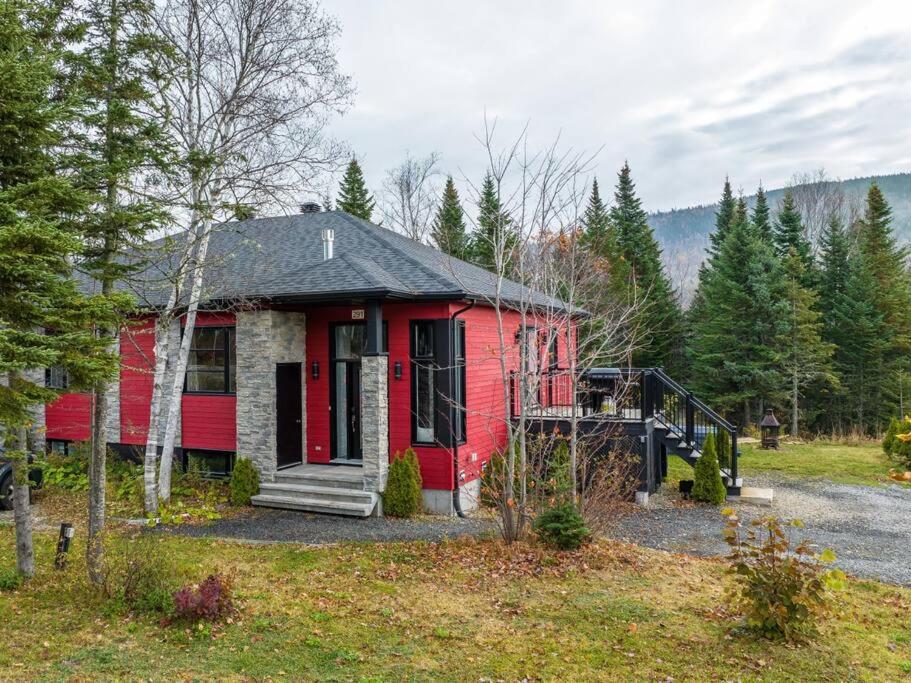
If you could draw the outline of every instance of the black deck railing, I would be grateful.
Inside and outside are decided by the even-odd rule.
[[[517,373],[511,375],[512,416],[518,417],[522,403],[521,398],[524,394],[528,400],[524,401],[526,417],[568,417],[574,410],[579,417],[603,416],[608,419],[638,421],[653,418],[666,430],[670,439],[679,439],[682,446],[700,452],[708,434],[715,434],[716,445],[722,432],[727,432],[731,446],[729,467],[722,467],[735,483],[738,471],[737,428],[658,368],[595,368],[580,374],[573,392],[573,375],[567,370],[549,370],[543,373],[528,374],[522,377]]]

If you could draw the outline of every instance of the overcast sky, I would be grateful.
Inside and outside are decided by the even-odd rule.
[[[504,140],[529,122],[533,144],[544,145],[560,133],[567,147],[598,151],[597,175],[609,185],[627,158],[647,209],[656,210],[715,201],[726,173],[749,194],[761,180],[768,189],[782,185],[795,172],[822,168],[840,178],[911,170],[911,3],[907,1],[691,2],[637,0],[624,2],[538,1],[323,0],[324,8],[339,19],[343,27],[339,57],[343,69],[353,77],[358,90],[353,110],[332,125],[333,134],[347,142],[362,161],[372,190],[380,187],[385,170],[399,162],[408,149],[414,155],[440,152],[442,172],[475,178],[484,173],[484,155],[475,137],[483,129],[484,113],[497,118]]]

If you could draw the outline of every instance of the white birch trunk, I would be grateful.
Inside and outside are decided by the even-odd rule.
[[[157,516],[158,510],[157,463],[158,457],[160,418],[169,346],[169,332],[170,324],[174,317],[174,310],[176,305],[178,286],[175,281],[164,313],[156,320],[154,354],[154,374],[147,439],[144,457],[144,502],[146,514],[151,517]]]
[[[162,502],[169,503],[171,492],[171,475],[178,417],[180,409],[185,376],[193,333],[204,281],[204,270],[211,231],[211,219],[203,218],[195,221],[198,226],[196,232],[200,237],[192,264],[192,283],[189,302],[184,324],[184,331],[180,346],[169,399],[169,406],[159,466],[159,498]]]

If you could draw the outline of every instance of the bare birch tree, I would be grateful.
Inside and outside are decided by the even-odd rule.
[[[491,240],[488,251],[492,254],[493,291],[486,299],[495,312],[503,413],[486,417],[503,423],[507,437],[496,501],[503,538],[508,544],[525,536],[532,514],[530,489],[536,465],[532,460],[527,426],[536,417],[543,378],[549,370],[546,350],[557,335],[564,339],[569,399],[567,414],[571,422],[570,465],[573,486],[577,486],[579,376],[596,358],[629,356],[629,322],[635,309],[627,305],[603,306],[595,312],[582,312],[586,296],[597,298],[593,278],[598,272],[578,240],[586,178],[593,156],[559,148],[559,140],[541,152],[530,152],[526,130],[500,151],[495,145],[495,124],[486,123],[481,142],[488,156],[488,171],[494,185],[499,216],[494,230],[475,231],[476,239]],[[596,343],[579,337],[581,315],[600,316]],[[476,200],[481,202],[481,190],[473,187]],[[509,278],[518,280],[522,286],[509,282]]]
[[[416,241],[422,242],[426,241],[437,205],[439,190],[433,180],[438,174],[439,153],[434,152],[424,158],[414,158],[409,152],[401,164],[388,171],[383,186],[383,201],[382,210],[384,222],[390,227]]]
[[[157,27],[177,57],[161,65],[165,74],[156,109],[183,158],[175,194],[187,220],[186,239],[188,254],[185,272],[180,272],[162,315],[165,322],[183,315],[184,330],[170,387],[164,386],[165,375],[157,376],[151,404],[150,424],[160,424],[164,403],[168,405],[161,448],[158,495],[163,502],[170,499],[170,479],[183,383],[197,312],[202,301],[211,233],[241,205],[248,207],[281,205],[300,197],[301,190],[321,172],[335,167],[341,156],[342,148],[323,135],[330,114],[346,109],[352,94],[351,81],[338,70],[334,42],[340,30],[338,24],[323,13],[317,2],[310,0],[165,0],[157,9]],[[150,428],[145,457],[146,489],[154,469],[158,437]],[[167,333],[156,338],[156,364],[165,362],[169,354]]]

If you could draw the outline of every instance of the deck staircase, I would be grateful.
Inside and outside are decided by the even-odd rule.
[[[260,493],[252,498],[252,505],[259,506],[359,517],[367,517],[373,514],[379,502],[379,495],[374,492],[364,491],[361,467],[304,464],[278,471],[273,482],[265,482],[260,485]]]

